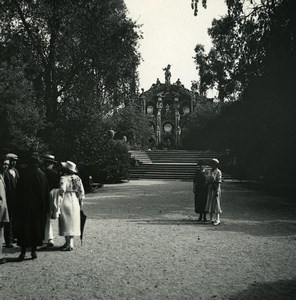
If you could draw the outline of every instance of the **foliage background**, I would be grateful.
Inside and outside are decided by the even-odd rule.
[[[103,118],[118,107],[128,107],[137,92],[138,80],[137,67],[139,63],[138,42],[141,38],[137,24],[127,17],[124,0],[102,0],[54,1],[56,0],[26,1],[2,0],[0,4],[0,62],[1,70],[0,101],[1,127],[0,136],[2,150],[19,153],[24,151],[53,152],[59,160],[74,160],[83,168],[91,168],[96,165],[99,169],[96,175],[109,181],[128,177],[128,164],[127,149],[118,143],[108,143],[107,131],[113,127],[118,127],[120,122],[113,115],[114,125],[111,117],[107,123]],[[121,134],[132,134],[121,128]],[[138,138],[137,129],[134,125],[134,135]],[[139,143],[145,142],[143,138]]]
[[[213,41],[213,48],[206,54],[202,45],[197,45],[195,59],[201,80],[200,93],[214,86],[219,90],[219,101],[232,100],[238,100],[228,105],[224,106],[220,113],[200,131],[201,126],[193,127],[190,133],[192,138],[201,142],[201,147],[210,148],[231,148],[238,158],[238,167],[242,176],[256,179],[268,184],[293,184],[294,170],[296,166],[294,154],[296,149],[295,98],[296,62],[296,1],[287,0],[239,1],[227,1],[228,9],[228,15],[213,21],[212,26],[209,31]],[[197,15],[199,1],[194,1],[193,9]],[[203,1],[204,6],[208,1]]]
[[[138,43],[141,38],[137,24],[128,18],[123,0],[56,1],[52,0],[28,1],[2,0],[0,4],[0,133],[1,148],[6,151],[21,152],[34,149],[41,153],[52,152],[61,160],[73,160],[98,178],[110,181],[128,177],[128,148],[146,148],[150,134],[145,117],[132,106],[138,91],[137,68],[140,62]],[[196,45],[194,58],[200,78],[199,91],[201,98],[209,88],[217,88],[219,103],[209,104],[205,101],[201,101],[189,124],[189,128],[182,142],[187,149],[231,148],[238,159],[238,168],[243,176],[259,179],[269,184],[280,183],[293,183],[293,173],[296,166],[294,156],[296,148],[295,102],[296,62],[296,2],[292,0],[282,0],[248,1],[227,1],[228,15],[214,21],[209,31],[214,47],[206,54],[202,45]],[[206,5],[207,1],[193,0],[192,6],[196,14],[199,3]],[[115,143],[108,134],[110,129],[116,130]],[[122,143],[123,135],[128,138],[129,144]]]

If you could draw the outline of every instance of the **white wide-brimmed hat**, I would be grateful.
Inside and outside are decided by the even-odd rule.
[[[63,162],[61,163],[64,168],[69,170],[74,173],[78,173],[78,171],[75,163],[70,161],[65,161],[67,162]]]
[[[218,165],[219,164],[219,160],[215,158],[210,160],[212,161],[210,162],[212,162]]]

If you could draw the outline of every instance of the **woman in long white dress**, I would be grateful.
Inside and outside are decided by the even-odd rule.
[[[222,213],[221,192],[222,174],[221,170],[218,169],[219,163],[220,162],[216,159],[212,159],[210,162],[211,168],[209,175],[207,177],[208,193],[207,197],[207,201],[205,210],[209,212],[210,216],[210,221],[216,226],[220,224],[220,214]],[[216,216],[215,221],[213,218],[214,213]]]
[[[59,236],[65,236],[66,243],[61,248],[66,251],[70,251],[74,249],[74,236],[81,236],[80,225],[80,209],[82,205],[82,202],[85,196],[84,188],[82,182],[80,178],[77,174],[76,164],[70,161],[62,162],[62,166],[64,169],[64,174],[60,180],[60,192],[63,199],[60,206],[59,225]]]

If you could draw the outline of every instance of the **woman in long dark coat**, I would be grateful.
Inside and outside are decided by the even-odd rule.
[[[43,171],[39,167],[39,160],[36,155],[29,158],[28,167],[21,172],[16,191],[16,207],[17,243],[21,248],[21,253],[18,260],[24,260],[26,252],[26,248],[31,248],[31,253],[32,259],[37,258],[36,250],[37,246],[42,246],[44,238],[45,228],[47,218],[47,214],[49,210],[49,188],[46,176]]]
[[[203,161],[198,161],[197,163],[197,167],[194,178],[193,187],[193,191],[195,194],[195,212],[200,214],[198,220],[200,221],[202,220],[206,222],[207,221],[206,216],[206,212],[205,208],[207,200],[207,176]]]

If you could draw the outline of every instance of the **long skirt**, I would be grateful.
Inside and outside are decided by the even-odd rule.
[[[17,221],[17,245],[21,247],[33,247],[42,246],[44,240],[46,220],[46,214],[41,212],[41,209],[37,210],[32,209],[28,209],[24,215],[19,217],[16,221]]]
[[[62,236],[80,236],[80,208],[79,201],[75,193],[73,192],[65,192],[63,200],[61,204],[59,219],[59,235]]]
[[[195,212],[198,213],[204,213],[206,212],[205,208],[207,200],[207,187],[201,186],[203,187],[201,187],[197,185],[195,191]]]
[[[53,235],[52,220],[53,221],[51,218],[51,215],[48,215],[46,222],[45,232],[45,236],[44,239],[46,242],[50,240],[53,240],[54,236]]]
[[[2,251],[3,237],[3,227],[1,227],[2,226],[0,223],[0,259],[2,258]]]
[[[222,213],[221,193],[221,189],[218,189],[218,191],[214,189],[213,189],[212,185],[209,185],[208,190],[207,201],[206,205],[205,210],[210,213]]]

